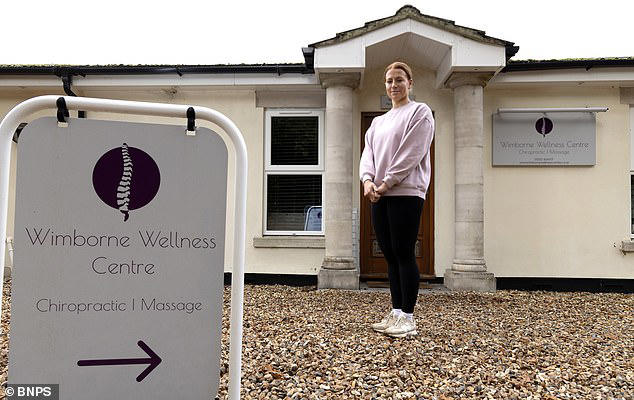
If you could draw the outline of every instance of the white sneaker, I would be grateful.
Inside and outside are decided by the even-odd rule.
[[[383,333],[392,337],[402,338],[404,337],[417,335],[416,325],[413,319],[411,321],[403,315],[401,315],[392,326],[387,327],[383,332]]]
[[[390,311],[380,322],[371,325],[373,330],[383,333],[385,330],[396,322],[398,318],[397,314],[394,313]]]

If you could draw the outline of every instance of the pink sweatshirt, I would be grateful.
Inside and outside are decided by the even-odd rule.
[[[385,114],[375,118],[365,135],[365,146],[360,163],[360,181],[371,179],[377,187],[384,181],[389,189],[383,196],[417,196],[424,199],[429,185],[431,174],[430,148],[434,133],[434,121],[431,110],[426,104],[411,101],[405,105],[391,110]]]

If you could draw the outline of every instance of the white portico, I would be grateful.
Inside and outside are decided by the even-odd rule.
[[[393,61],[405,61],[414,68],[414,93],[417,101],[426,102],[436,113],[437,125],[434,164],[436,179],[436,199],[425,199],[433,206],[430,212],[433,223],[428,233],[432,244],[428,250],[422,249],[422,257],[432,257],[432,275],[444,272],[445,284],[452,290],[495,290],[495,278],[487,269],[484,252],[483,121],[483,89],[491,78],[505,66],[507,60],[518,50],[512,43],[486,36],[484,32],[456,25],[451,21],[423,15],[413,6],[404,6],[394,16],[366,23],[363,27],[338,34],[334,38],[313,44],[315,72],[326,91],[326,157],[324,222],[326,243],[325,255],[319,274],[319,288],[357,288],[359,283],[360,266],[355,263],[355,241],[360,239],[354,232],[356,203],[363,202],[358,193],[358,157],[356,157],[363,113],[379,111],[383,68]],[[440,239],[444,248],[453,247],[452,259],[441,254],[434,256]],[[446,102],[440,99],[453,96],[453,113],[448,113]],[[448,230],[453,232],[452,237],[443,237]],[[368,227],[361,226],[361,231],[367,231]],[[453,164],[446,163],[453,158]]]

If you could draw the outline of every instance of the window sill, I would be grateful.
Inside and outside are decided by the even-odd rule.
[[[620,246],[620,250],[624,253],[634,252],[634,241],[632,240],[626,240],[622,241]]]
[[[264,236],[262,237],[253,237],[253,246],[256,248],[314,248],[325,249],[325,237],[303,236]]]

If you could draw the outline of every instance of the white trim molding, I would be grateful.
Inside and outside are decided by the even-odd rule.
[[[239,87],[249,88],[260,87],[286,87],[293,88],[306,87],[321,88],[318,78],[315,74],[294,74],[290,73],[281,75],[270,73],[231,73],[227,74],[187,74],[180,76],[173,74],[113,75],[89,75],[84,77],[78,76],[73,77],[73,87],[82,88],[99,88],[106,87],[110,88],[131,87],[161,87],[165,86],[196,87],[232,88]],[[0,87],[62,87],[62,81],[59,77],[51,75],[36,75],[32,76],[16,75],[0,76]]]
[[[501,72],[494,76],[489,82],[487,88],[501,88],[513,86],[527,86],[536,87],[540,85],[558,85],[575,86],[586,85],[590,86],[613,85],[634,86],[634,67],[597,67],[587,70],[583,68],[549,70]]]

